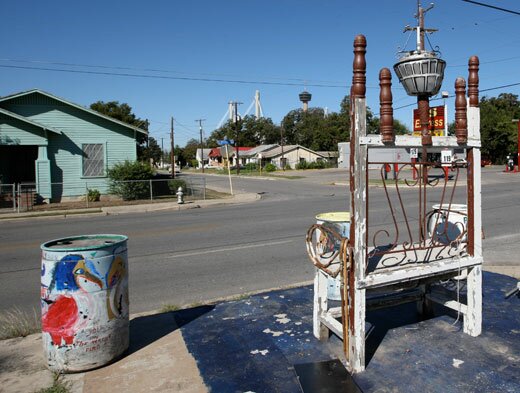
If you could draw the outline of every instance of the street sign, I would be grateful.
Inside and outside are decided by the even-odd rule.
[[[232,145],[234,144],[234,140],[230,139],[231,140],[225,139],[223,140],[219,140],[217,141],[218,145],[222,146],[225,145]]]
[[[445,127],[445,119],[444,106],[437,106],[435,107],[431,107],[429,111],[429,130],[433,136],[443,136]],[[420,118],[418,109],[414,109],[413,118],[414,119],[413,126],[413,136],[421,136],[421,129]]]
[[[415,159],[419,158],[418,157],[418,148],[410,148],[410,158]]]
[[[452,160],[452,151],[450,150],[442,150],[441,153],[441,165],[444,166],[451,166]]]

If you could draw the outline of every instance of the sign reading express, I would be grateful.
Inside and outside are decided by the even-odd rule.
[[[429,129],[433,136],[443,136],[445,127],[445,119],[444,106],[430,107],[429,125]],[[418,109],[414,109],[414,113],[413,114],[414,118],[413,133],[414,136],[421,136],[421,129],[420,118]]]

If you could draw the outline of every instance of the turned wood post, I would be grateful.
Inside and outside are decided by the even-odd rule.
[[[470,107],[479,107],[479,78],[478,74],[479,68],[479,58],[476,56],[471,56],[468,62],[469,75],[468,78],[468,91],[469,103]]]
[[[379,74],[380,86],[380,135],[381,133],[383,143],[392,143],[395,141],[395,137],[393,127],[393,115],[391,82],[391,71],[387,68],[382,68]]]
[[[353,71],[352,88],[351,93],[354,98],[365,98],[366,90],[366,61],[365,57],[367,44],[366,39],[364,35],[357,35],[354,40],[354,50]]]
[[[455,134],[457,139],[457,143],[462,144],[467,143],[468,136],[467,121],[467,113],[466,90],[466,83],[464,79],[460,77],[456,79],[455,86]]]

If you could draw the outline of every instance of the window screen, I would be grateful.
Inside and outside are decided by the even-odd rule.
[[[83,144],[83,177],[89,177],[104,176],[104,153],[103,144]]]

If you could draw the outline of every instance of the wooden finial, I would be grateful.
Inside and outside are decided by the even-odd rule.
[[[478,74],[479,68],[479,58],[476,56],[471,56],[468,62],[469,75],[468,80],[468,89],[469,103],[471,107],[479,107],[479,78]]]
[[[379,74],[380,86],[380,133],[382,136],[383,143],[392,143],[395,141],[395,137],[393,127],[393,113],[392,102],[391,79],[391,71],[387,68],[382,68]]]
[[[353,72],[353,76],[351,93],[353,97],[360,98],[365,98],[366,88],[366,61],[365,57],[367,44],[366,39],[364,35],[357,35],[354,40],[354,51]]]
[[[460,77],[456,79],[455,86],[455,133],[457,139],[457,143],[462,144],[467,143],[468,133],[467,124],[467,120],[466,83],[464,79]]]

